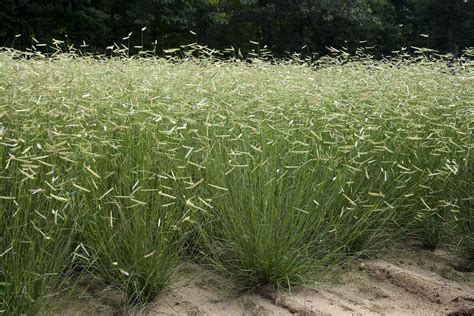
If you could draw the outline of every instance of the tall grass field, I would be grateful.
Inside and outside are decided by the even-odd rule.
[[[167,289],[172,283],[183,262],[193,261],[216,271],[242,291],[265,285],[287,290],[319,279],[324,273],[355,257],[372,255],[385,245],[405,239],[420,241],[426,248],[448,248],[465,267],[474,262],[474,159],[473,155],[474,103],[474,63],[468,59],[449,65],[443,58],[403,57],[376,61],[370,58],[341,55],[309,63],[296,59],[275,61],[256,58],[246,61],[205,58],[98,58],[61,54],[51,58],[17,58],[17,51],[0,52],[0,314],[45,314],[69,281],[83,274],[96,276],[126,293],[130,305],[145,304]]]

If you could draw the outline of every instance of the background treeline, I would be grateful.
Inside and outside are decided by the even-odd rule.
[[[30,48],[33,44],[51,43],[54,38],[78,46],[86,42],[88,50],[101,52],[114,43],[131,47],[144,45],[144,49],[155,49],[159,53],[164,49],[194,42],[218,49],[233,47],[245,52],[265,47],[278,57],[291,52],[325,54],[327,46],[346,47],[350,52],[361,46],[376,46],[372,49],[379,56],[404,47],[426,47],[458,55],[464,47],[474,46],[474,0],[468,0],[2,0],[0,8],[0,46],[14,47],[20,49]],[[250,41],[259,43],[258,47]]]

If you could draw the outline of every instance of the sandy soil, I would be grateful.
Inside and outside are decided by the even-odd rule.
[[[73,297],[58,298],[55,311],[55,315],[122,315],[129,314],[152,315],[381,315],[474,315],[474,272],[460,272],[453,268],[447,255],[441,252],[431,252],[414,248],[409,249],[394,249],[379,258],[358,261],[335,274],[329,282],[319,283],[288,293],[277,292],[269,288],[262,288],[253,293],[241,295],[234,294],[217,275],[198,266],[190,264],[184,269],[174,287],[160,296],[150,305],[140,310],[123,310],[124,295],[118,291],[102,285],[79,286],[80,290]]]

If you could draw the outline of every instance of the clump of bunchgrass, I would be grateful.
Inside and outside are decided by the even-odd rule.
[[[39,180],[47,181],[38,174],[30,169],[30,174],[24,169],[23,173],[7,172],[19,168],[25,168],[26,159],[30,159],[34,156],[23,156],[21,161],[10,162],[6,173],[11,176],[4,176],[0,188],[5,195],[0,196],[0,245],[2,252],[0,256],[0,310],[9,314],[36,314],[44,311],[45,306],[49,304],[52,296],[58,292],[61,286],[68,276],[71,265],[72,249],[75,231],[74,226],[74,214],[67,214],[71,210],[64,201],[58,201],[59,196],[52,195],[47,197],[44,192],[39,191],[35,185],[29,185],[29,181],[38,184]],[[38,176],[32,180],[27,176]],[[29,161],[30,165],[35,165],[33,161]]]
[[[450,241],[454,241],[453,249],[455,254],[459,257],[458,264],[460,269],[473,271],[474,266],[474,183],[472,180],[474,163],[472,156],[468,155],[460,164],[451,165],[451,172],[455,174],[453,182],[448,186],[444,195],[446,196],[445,204],[450,214],[449,229],[445,237]]]
[[[174,170],[173,157],[166,153],[166,143],[160,149],[160,142],[165,142],[166,137],[159,137],[159,131],[142,131],[131,122],[129,131],[116,144],[113,155],[97,158],[91,167],[86,167],[92,177],[82,182],[81,187],[90,192],[81,192],[81,197],[78,203],[83,212],[83,217],[80,221],[81,225],[80,238],[88,252],[90,268],[104,279],[127,292],[129,304],[142,304],[150,301],[172,282],[176,269],[180,264],[191,220],[184,212],[181,190],[183,185],[179,170]]]

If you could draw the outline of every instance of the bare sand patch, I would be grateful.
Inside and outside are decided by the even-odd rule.
[[[149,305],[140,309],[130,310],[125,308],[125,297],[118,290],[102,285],[88,286],[80,285],[74,297],[58,298],[54,313],[58,314],[77,315],[119,315],[130,314],[153,315],[381,315],[474,315],[474,272],[458,272],[451,264],[452,260],[442,251],[432,252],[415,248],[391,250],[378,258],[357,261],[331,276],[330,280],[314,284],[289,292],[276,291],[271,288],[263,287],[251,293],[239,295],[232,291],[230,284],[211,271],[194,264],[187,264],[173,287],[158,297]]]

